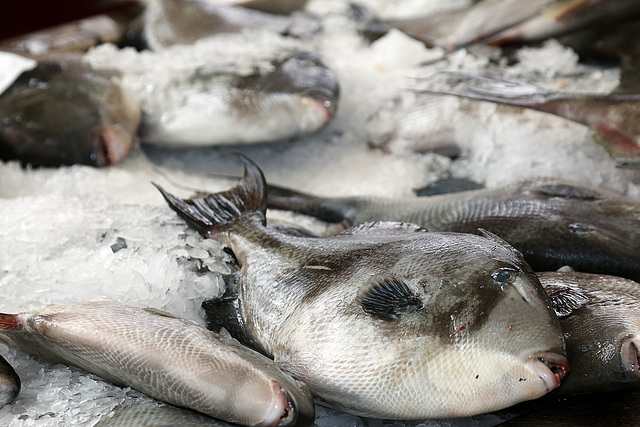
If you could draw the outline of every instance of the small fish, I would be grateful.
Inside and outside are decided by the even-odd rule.
[[[238,32],[248,29],[265,29],[280,34],[285,34],[299,36],[311,35],[318,31],[319,25],[317,21],[309,17],[301,16],[290,16],[268,13],[222,2],[216,2],[204,0],[150,0],[145,13],[143,36],[152,50],[159,50],[178,44],[192,44],[199,40],[222,33]]]
[[[382,220],[412,222],[432,231],[446,231],[477,233],[479,228],[486,229],[504,239],[520,251],[535,271],[549,271],[568,265],[580,271],[615,275],[639,281],[640,274],[640,202],[613,192],[551,178],[534,178],[495,189],[484,189],[420,198],[386,198],[364,197],[323,198],[271,186],[268,204],[270,208],[290,210],[313,216],[328,222],[350,225]]]
[[[53,167],[63,165],[82,164],[96,166],[104,166],[121,161],[129,153],[140,119],[140,108],[136,99],[114,80],[118,75],[116,71],[96,70],[75,60],[54,61],[43,61],[34,69],[23,73],[0,97],[0,158],[4,160],[18,160],[24,165]]]
[[[337,77],[323,62],[319,56],[311,53],[297,53],[277,63],[274,70],[265,74],[236,75],[231,72],[192,76],[199,83],[195,86],[193,81],[185,81],[185,85],[190,85],[180,95],[180,101],[168,106],[165,100],[150,99],[141,103],[146,106],[141,133],[142,142],[162,146],[204,146],[228,144],[248,144],[284,140],[316,131],[330,122],[336,111],[340,92]],[[167,87],[168,92],[175,92],[177,87]]]
[[[236,283],[231,285],[221,300],[209,303],[210,324],[226,328],[232,335],[270,356],[287,371],[307,384],[314,395],[331,405],[357,415],[380,418],[407,419],[466,416],[490,411],[541,396],[558,386],[568,369],[563,348],[562,334],[545,292],[520,254],[502,240],[487,232],[484,236],[456,233],[430,233],[414,225],[394,222],[366,223],[329,238],[292,235],[265,226],[266,184],[259,168],[248,159],[243,180],[229,191],[182,200],[158,187],[171,208],[202,234],[229,246],[241,266]]]
[[[587,126],[595,133],[596,141],[605,147],[612,157],[622,165],[640,167],[640,122],[634,118],[640,113],[640,93],[622,93],[614,91],[607,94],[595,94],[548,91],[531,84],[501,77],[457,72],[440,72],[424,80],[430,87],[421,91],[427,93],[436,93],[523,107],[554,114]]]
[[[219,419],[245,425],[274,426],[310,425],[314,416],[314,403],[305,386],[285,374],[270,360],[246,348],[234,340],[157,309],[137,307],[115,302],[87,302],[52,307],[16,314],[0,314],[0,334],[26,351],[54,361],[77,366],[117,384],[134,388],[152,397],[175,405],[187,407]]]
[[[0,408],[15,401],[21,389],[21,382],[20,378],[11,365],[4,358],[0,356]]]
[[[612,276],[565,271],[537,273],[540,281],[550,298],[564,333],[568,359],[571,364],[572,371],[554,393],[563,395],[575,393],[606,391],[640,385],[640,284],[630,280]]]

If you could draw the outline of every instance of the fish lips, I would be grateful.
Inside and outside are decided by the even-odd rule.
[[[277,381],[272,382],[274,394],[270,411],[259,425],[263,426],[282,427],[299,427],[312,425],[315,417],[315,409],[312,402],[310,406],[304,402],[297,402],[287,390]]]

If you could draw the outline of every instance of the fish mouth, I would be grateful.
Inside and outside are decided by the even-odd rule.
[[[96,159],[97,166],[105,166],[116,163],[120,161],[127,156],[131,148],[132,142],[131,136],[118,126],[97,126],[94,131],[97,146],[95,150],[97,154]]]
[[[547,391],[548,392],[558,387],[566,375],[569,369],[568,361],[565,357],[559,354],[550,352],[539,352],[531,356],[526,363],[529,369],[538,375],[543,382]]]
[[[274,395],[271,408],[264,420],[258,425],[273,427],[292,427],[312,425],[313,417],[309,418],[308,416],[298,409],[295,401],[288,391],[277,381],[273,381],[272,384]]]
[[[636,336],[630,336],[625,338],[622,342],[620,351],[623,369],[626,375],[640,379],[640,343]]]

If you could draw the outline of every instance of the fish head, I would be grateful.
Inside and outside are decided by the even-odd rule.
[[[415,359],[414,366],[421,366],[424,379],[432,384],[433,392],[447,402],[443,416],[462,416],[491,411],[510,406],[521,401],[538,398],[558,387],[568,371],[563,335],[556,315],[547,296],[534,273],[518,253],[505,242],[491,236],[488,238],[470,239],[469,245],[463,248],[450,245],[437,251],[440,261],[438,270],[431,269],[426,275],[417,275],[418,269],[405,276],[409,287],[421,301],[422,308],[403,319],[399,316],[397,328],[407,334],[413,333],[417,345],[422,340],[423,354],[430,354],[426,360]]]
[[[566,271],[540,273],[540,280],[552,299],[553,304],[560,317],[572,371],[557,391],[560,394],[612,390],[637,385],[640,381],[640,299],[640,289],[637,282],[618,277]]]
[[[337,76],[324,63],[318,55],[303,51],[288,58],[278,65],[274,71],[266,77],[263,87],[266,92],[293,93],[299,93],[313,112],[321,126],[327,124],[336,113],[340,90]]]

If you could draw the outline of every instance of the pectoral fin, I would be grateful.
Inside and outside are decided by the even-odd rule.
[[[414,312],[423,308],[422,300],[417,297],[405,283],[392,277],[375,277],[370,286],[364,291],[360,297],[360,303],[363,310],[370,315],[386,321],[396,320],[403,315]]]

